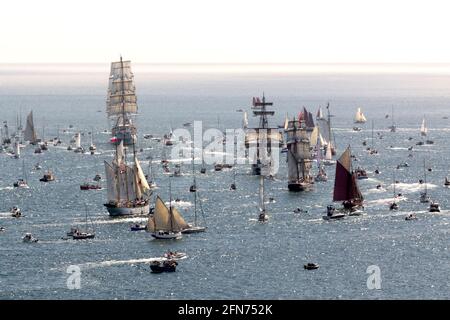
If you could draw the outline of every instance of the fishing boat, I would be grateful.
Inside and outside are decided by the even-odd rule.
[[[361,108],[358,108],[356,113],[355,115],[354,122],[357,123],[365,123],[367,120],[365,116],[361,110]]]
[[[143,172],[136,154],[135,146],[133,143],[133,163],[129,164],[127,161],[127,155],[122,141],[116,147],[114,160],[110,162],[104,161],[107,185],[107,198],[108,202],[104,204],[110,216],[144,215],[149,213],[149,196],[150,188]]]
[[[13,184],[14,187],[17,188],[29,188],[28,184],[27,183],[27,178],[25,168],[24,160],[23,159],[22,166],[22,178],[20,178],[15,182]]]
[[[30,233],[26,233],[22,239],[23,242],[26,243],[37,243],[39,240],[36,238]]]
[[[312,158],[310,140],[306,130],[306,113],[300,112],[298,120],[294,119],[288,123],[288,127],[285,131],[287,136],[287,142],[288,152],[287,156],[288,166],[288,190],[296,192],[309,190],[312,186],[314,182],[314,178],[311,174]]]
[[[150,263],[150,266],[152,273],[173,272],[177,271],[176,270],[176,266],[179,264],[174,260],[166,260],[164,261],[154,261]]]
[[[55,180],[55,177],[52,171],[50,170],[48,170],[43,176],[40,180],[42,182],[50,182]]]
[[[93,231],[89,231],[88,228],[88,212],[86,204],[85,206],[85,224],[86,230],[84,231],[80,231],[82,230],[78,229],[72,234],[72,238],[75,240],[80,240],[91,239],[95,238],[95,233],[92,222],[91,220],[92,230]]]
[[[181,231],[184,229],[188,229],[189,225],[185,221],[181,214],[176,208],[172,206],[172,199],[170,195],[169,208],[168,208],[159,196],[157,196],[155,202],[155,207],[153,215],[149,216],[146,231],[151,233],[151,236],[157,239],[169,240],[170,239],[181,239],[182,235]]]
[[[337,161],[336,165],[335,184],[334,183],[333,201],[343,201],[344,210],[355,211],[363,206],[363,197],[359,189],[357,181],[357,174],[353,171],[352,166],[350,145]]]
[[[278,149],[282,141],[282,136],[276,127],[269,127],[268,116],[273,116],[275,112],[266,108],[269,106],[273,106],[273,102],[267,102],[264,93],[262,99],[258,97],[253,97],[252,104],[253,115],[260,118],[258,127],[252,128],[248,128],[245,132],[245,146],[248,150],[252,150],[252,160],[251,171],[252,175],[259,175],[261,174],[268,175],[273,171],[272,164],[272,146],[276,144]],[[267,172],[261,172],[263,165],[267,170]]]
[[[131,70],[131,61],[123,61],[121,56],[120,61],[112,62],[109,79],[109,84],[106,103],[107,108],[106,109],[109,120],[111,120],[113,124],[111,131],[112,139],[111,137],[110,142],[116,145],[120,144],[123,141],[124,146],[135,144],[137,137],[137,131],[136,127],[133,123],[133,117],[137,114],[138,110],[134,81],[134,76]]]
[[[420,194],[420,202],[423,203],[428,203],[430,200],[430,196],[428,195],[426,175],[425,162],[425,158],[424,161],[424,166],[423,164],[424,170],[424,178],[423,182],[424,188],[424,192],[423,190]]]
[[[261,222],[266,222],[268,221],[268,217],[265,204],[264,182],[265,178],[264,175],[260,175],[259,180],[259,210],[258,221]]]
[[[429,209],[429,212],[440,212],[440,207],[439,203],[435,202],[436,201],[431,201]]]

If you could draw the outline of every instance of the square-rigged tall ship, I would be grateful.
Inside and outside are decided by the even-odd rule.
[[[150,188],[144,174],[136,155],[134,143],[133,145],[133,163],[128,165],[126,151],[123,145],[123,140],[116,148],[115,157],[111,163],[105,162],[105,166],[107,185],[107,194],[108,202],[104,205],[107,209],[110,216],[145,215],[149,213],[149,206]]]
[[[109,84],[106,104],[107,106],[106,110],[109,119],[113,122],[111,143],[118,145],[122,140],[124,145],[131,145],[136,142],[136,127],[133,123],[133,118],[137,113],[138,109],[134,83],[134,76],[131,70],[131,61],[123,61],[121,56],[120,61],[111,63],[111,69],[109,79]]]
[[[273,168],[272,155],[272,146],[276,146],[278,150],[282,142],[282,136],[277,127],[269,127],[268,120],[268,116],[273,116],[276,111],[267,110],[266,106],[272,106],[273,102],[267,102],[263,93],[262,99],[253,97],[252,107],[254,116],[259,118],[259,126],[255,128],[246,128],[245,145],[247,149],[255,148],[256,150],[255,154],[249,156],[254,156],[254,159],[248,159],[253,161],[252,166],[252,175],[272,175]],[[262,172],[262,167],[267,168],[267,172]]]

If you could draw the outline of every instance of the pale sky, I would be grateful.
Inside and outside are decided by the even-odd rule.
[[[428,0],[424,1],[382,0],[371,1],[343,0],[278,0],[274,1],[254,0],[125,0],[121,1],[77,0],[60,1],[54,0],[15,0],[2,2],[0,13],[0,63],[45,62],[109,62],[117,59],[120,54],[134,62],[170,63],[324,63],[435,62],[450,62],[450,1]]]

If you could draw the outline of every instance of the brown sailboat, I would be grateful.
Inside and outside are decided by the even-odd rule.
[[[352,170],[351,151],[349,146],[338,160],[336,164],[336,170],[334,190],[333,197],[333,201],[343,201],[344,209],[353,212],[362,207],[363,205],[363,197],[358,187],[356,173]]]

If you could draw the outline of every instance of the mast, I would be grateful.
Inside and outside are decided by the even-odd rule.
[[[424,180],[425,190],[425,194],[427,194],[427,185],[426,174],[426,170],[425,166],[426,166],[425,162],[425,158],[423,162],[425,164],[423,165],[424,171]]]
[[[372,127],[371,130],[372,128],[371,137],[371,145],[372,143],[371,147],[373,151],[374,149],[374,120],[372,120],[371,123]]]
[[[194,226],[197,226],[197,192],[194,192]]]
[[[264,200],[264,175],[260,175],[260,186],[259,190],[260,202],[260,208],[261,212],[265,213],[266,212]]]
[[[169,207],[170,221],[171,231],[173,231],[173,220],[172,205],[172,201],[171,184],[171,177],[169,177]]]

